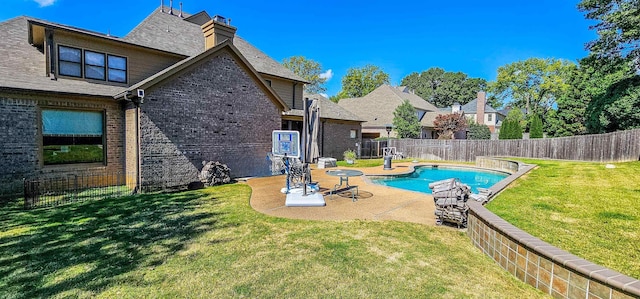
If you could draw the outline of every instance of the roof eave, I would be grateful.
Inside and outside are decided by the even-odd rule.
[[[276,78],[284,79],[292,81],[299,83],[308,84],[312,83],[307,81],[301,80],[300,80],[292,78],[280,76],[274,74],[263,72],[257,72],[260,74]]]
[[[229,49],[233,56],[241,61],[248,70],[249,68],[249,74],[256,80],[254,80],[262,89],[267,91],[267,95],[271,97],[277,105],[283,111],[291,110],[277,93],[263,81],[260,75],[246,59],[230,41],[226,40],[218,45],[195,56],[192,56],[183,60],[164,70],[136,84],[113,96],[116,100],[126,100],[131,95],[136,98],[137,94],[133,92],[139,89],[146,89],[151,87],[203,60],[205,58],[225,48]]]
[[[24,94],[32,94],[53,95],[66,96],[89,97],[99,97],[103,98],[108,99],[113,97],[107,94],[93,94],[89,93],[69,92],[60,91],[44,90],[26,88],[12,87],[4,86],[0,86],[0,93]]]
[[[125,41],[119,38],[111,37],[89,31],[77,29],[44,21],[30,17],[26,17],[31,31],[31,26],[34,25],[41,26],[47,28],[52,28],[74,33],[91,36],[97,38],[126,45],[140,48],[148,50],[160,52],[177,56],[186,57],[184,54],[163,50],[156,48],[141,45]]]

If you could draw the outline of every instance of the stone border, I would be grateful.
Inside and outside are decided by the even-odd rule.
[[[556,298],[598,298],[602,299],[623,298],[640,298],[640,280],[625,275],[593,263],[551,245],[523,231],[507,222],[487,209],[480,202],[468,201],[469,215],[467,234],[475,246],[482,250],[485,254],[493,259],[504,269],[522,281]],[[510,183],[536,166],[509,160],[485,157],[478,157],[476,161],[488,166],[491,164],[510,167],[514,164],[518,164],[518,170],[507,178],[490,188],[496,193],[502,190]]]

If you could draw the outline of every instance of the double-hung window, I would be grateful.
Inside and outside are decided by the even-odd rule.
[[[105,54],[86,50],[85,49],[84,54],[85,77],[89,79],[105,80]]]
[[[43,155],[44,165],[63,164],[105,162],[104,131],[104,112],[98,111],[62,110],[54,109],[42,109],[41,114],[42,121]]]
[[[127,83],[127,61],[125,57],[123,57],[112,55],[108,55],[108,80],[112,82]]]
[[[82,77],[82,53],[81,49],[63,46],[59,46],[59,71],[60,75],[70,76],[75,77]]]

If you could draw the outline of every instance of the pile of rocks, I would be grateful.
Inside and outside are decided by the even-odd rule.
[[[459,227],[467,227],[468,211],[468,207],[466,203],[471,193],[469,186],[461,183],[458,179],[453,179],[453,178],[430,183],[429,188],[431,189],[435,204],[435,208],[436,224],[440,225],[446,222],[455,224]]]
[[[231,182],[230,171],[229,167],[225,164],[221,163],[217,161],[203,161],[203,168],[199,176],[200,181],[206,186],[211,186],[230,183]]]

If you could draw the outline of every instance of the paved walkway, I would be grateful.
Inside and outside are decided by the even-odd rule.
[[[326,175],[325,170],[333,170],[342,168],[315,169],[312,167],[312,180],[319,182],[320,190],[325,196],[326,207],[285,207],[286,195],[279,191],[285,186],[285,175],[250,179],[246,182],[252,187],[252,195],[250,201],[252,208],[264,214],[280,217],[298,219],[321,220],[352,220],[356,219],[371,220],[393,220],[435,225],[434,208],[433,199],[430,195],[372,184],[366,177],[351,177],[349,181],[350,185],[359,185],[359,195],[356,202],[352,201],[350,191],[330,197],[328,192],[335,184],[339,183],[339,177]],[[412,170],[412,163],[392,163],[393,170],[383,170],[383,166],[368,168],[345,168],[361,170],[367,175],[373,175],[408,172]]]

